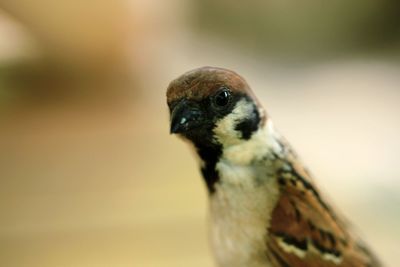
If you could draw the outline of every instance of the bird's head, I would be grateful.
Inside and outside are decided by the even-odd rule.
[[[226,69],[211,67],[202,67],[185,73],[170,83],[167,92],[167,100],[170,112],[170,129],[171,133],[179,135],[189,140],[198,146],[211,146],[215,145],[226,146],[232,145],[250,139],[253,133],[257,131],[264,123],[265,119],[264,111],[245,80],[235,72]]]

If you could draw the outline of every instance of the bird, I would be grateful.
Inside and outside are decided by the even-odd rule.
[[[328,202],[316,185],[310,172],[287,141],[275,128],[271,119],[244,78],[235,72],[228,69],[207,66],[188,71],[172,81],[168,86],[166,95],[170,116],[170,133],[175,134],[188,143],[194,150],[200,163],[200,168],[208,193],[210,220],[210,239],[215,261],[219,267],[381,267],[381,262],[359,236],[344,216]]]

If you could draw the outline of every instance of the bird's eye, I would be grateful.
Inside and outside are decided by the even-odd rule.
[[[214,95],[213,100],[214,105],[218,108],[223,108],[227,106],[230,102],[231,98],[231,92],[226,88],[224,88],[220,90]]]

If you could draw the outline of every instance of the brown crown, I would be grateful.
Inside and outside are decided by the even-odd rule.
[[[232,71],[227,69],[212,67],[201,67],[185,73],[170,83],[167,92],[167,96],[168,104],[183,98],[195,100],[200,100],[214,94],[217,90],[223,86],[228,87],[233,93],[234,92],[250,95],[255,101],[255,98],[249,86],[243,77]]]

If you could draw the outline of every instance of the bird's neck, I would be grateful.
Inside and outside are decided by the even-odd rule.
[[[221,159],[233,165],[238,165],[247,166],[258,163],[273,155],[278,155],[282,154],[283,150],[281,139],[280,135],[275,131],[272,121],[269,119],[265,124],[252,134],[251,138],[247,140],[241,140],[241,141],[231,145],[227,145],[222,147],[222,152]]]
[[[197,144],[196,147],[197,153],[201,161],[201,172],[207,186],[207,188],[210,194],[214,192],[215,188],[215,184],[219,181],[219,175],[216,169],[216,166],[220,159],[222,154],[222,146],[218,145],[206,146],[208,145]]]
[[[265,124],[252,134],[251,139],[243,140],[227,145],[216,144],[211,146],[196,145],[198,155],[202,162],[201,171],[209,192],[211,195],[215,190],[215,185],[220,182],[221,176],[221,171],[217,165],[223,163],[231,166],[246,167],[251,168],[252,165],[258,165],[267,160],[275,155],[282,153],[282,146],[280,142],[280,136],[275,131],[271,121],[267,121]]]

